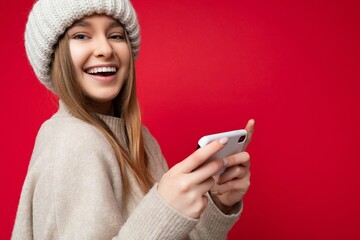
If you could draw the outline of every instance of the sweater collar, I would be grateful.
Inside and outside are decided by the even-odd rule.
[[[104,121],[112,131],[118,139],[120,138],[121,140],[123,134],[121,134],[121,131],[123,122],[122,118],[106,115],[96,113],[96,115]],[[59,106],[58,115],[63,116],[68,116],[75,117],[70,111],[66,105],[62,100],[59,100]]]

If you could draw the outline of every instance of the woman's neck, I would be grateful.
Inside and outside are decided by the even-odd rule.
[[[114,116],[114,107],[112,102],[107,102],[103,103],[90,103],[88,107],[93,112],[104,115]]]

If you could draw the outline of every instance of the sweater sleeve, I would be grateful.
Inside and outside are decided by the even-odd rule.
[[[215,240],[226,239],[229,232],[239,218],[242,211],[242,206],[243,206],[242,202],[237,203],[233,208],[229,214],[225,214],[219,210],[211,198],[209,194],[206,194],[209,200],[208,205],[204,212],[201,216],[199,221],[195,228],[192,230],[189,236],[191,240],[201,240],[199,239]]]

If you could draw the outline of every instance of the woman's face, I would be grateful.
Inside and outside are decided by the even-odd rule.
[[[118,21],[109,16],[96,14],[82,19],[74,23],[67,33],[69,37],[69,45],[71,56],[75,69],[76,78],[85,96],[91,99],[94,106],[94,111],[100,113],[109,114],[112,107],[112,101],[119,93],[128,76],[130,61],[130,50],[125,39],[125,33],[123,28]]]

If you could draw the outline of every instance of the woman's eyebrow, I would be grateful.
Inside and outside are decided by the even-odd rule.
[[[91,25],[92,24],[88,22],[83,20],[79,20],[75,22],[72,26],[73,27],[90,27]],[[108,26],[108,30],[109,29],[117,27],[123,28],[123,26],[118,21],[114,21]]]
[[[81,20],[79,20],[75,22],[72,26],[73,27],[79,26],[80,27],[89,27],[91,24],[89,22]]]
[[[109,29],[117,27],[123,28],[123,26],[121,25],[122,24],[117,21],[113,21],[109,26]]]

